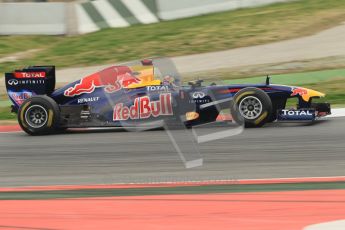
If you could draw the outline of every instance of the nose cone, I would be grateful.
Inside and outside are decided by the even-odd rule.
[[[311,89],[299,87],[292,89],[292,93],[291,96],[295,96],[297,95],[301,96],[304,101],[308,102],[310,99],[311,98],[317,97],[317,98],[326,96],[325,95],[325,94]]]

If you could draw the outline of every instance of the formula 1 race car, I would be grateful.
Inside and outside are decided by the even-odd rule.
[[[144,122],[168,119],[175,119],[183,122],[187,127],[216,121],[219,114],[224,109],[231,110],[231,115],[233,122],[239,122],[241,118],[246,127],[262,127],[266,122],[281,121],[311,121],[331,113],[330,105],[326,103],[313,103],[312,99],[326,96],[324,94],[313,90],[300,87],[270,84],[268,77],[263,84],[220,85],[212,84],[204,87],[201,80],[192,81],[186,86],[180,85],[181,81],[176,70],[172,64],[165,60],[153,60],[149,59],[110,67],[80,79],[61,88],[55,89],[55,66],[32,66],[5,74],[5,78],[8,96],[13,103],[11,111],[17,113],[20,126],[26,132],[31,135],[42,135],[69,128],[100,127],[130,127]],[[298,98],[298,106],[293,109],[286,109],[286,103],[289,98]]]

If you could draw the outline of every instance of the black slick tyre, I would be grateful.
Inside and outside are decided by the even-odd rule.
[[[18,113],[18,120],[19,124],[23,130],[27,133],[31,135],[44,135],[53,133],[58,127],[59,122],[60,112],[59,108],[56,102],[51,98],[47,96],[43,95],[34,96],[26,100],[20,107]]]
[[[243,120],[245,124],[245,127],[249,128],[260,127],[267,123],[272,114],[272,103],[270,97],[262,90],[257,88],[249,87],[243,89],[236,93],[233,100],[237,110],[235,114],[233,112],[232,114],[235,120]]]

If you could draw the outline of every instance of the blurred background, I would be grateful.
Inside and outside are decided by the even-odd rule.
[[[198,145],[205,166],[186,170],[169,138],[162,130],[142,132],[78,130],[61,135],[30,137],[19,131],[16,114],[10,113],[10,103],[5,91],[4,73],[32,65],[55,65],[57,70],[57,88],[114,64],[153,57],[167,56],[175,63],[184,83],[192,79],[204,79],[206,84],[217,81],[228,84],[265,82],[266,75],[271,75],[271,83],[302,86],[326,93],[324,100],[332,103],[332,107],[345,108],[345,0],[79,0],[38,0],[34,1],[0,0],[0,200],[4,199],[0,206],[0,229],[72,229],[105,229],[108,223],[114,224],[111,229],[163,229],[208,229],[228,229],[231,225],[239,229],[283,229],[322,229],[305,227],[311,224],[328,221],[337,229],[344,229],[344,163],[344,118],[331,118],[313,125],[307,124],[280,125],[275,123],[261,129],[247,129],[240,135]],[[106,186],[116,183],[137,183],[154,185],[146,190],[139,187],[115,189]],[[21,190],[9,190],[3,187],[52,185],[48,190],[32,191],[28,187]],[[176,182],[187,182],[206,181],[198,186],[169,187]],[[156,182],[169,182],[165,188],[154,187]],[[100,187],[72,187],[93,184],[105,185]],[[342,219],[341,225],[333,225],[334,221]],[[38,199],[23,202],[19,199]],[[73,185],[60,188],[55,185]],[[112,197],[131,195],[137,197]],[[327,224],[323,229],[332,229]],[[260,179],[251,182],[246,179]],[[141,197],[148,194],[157,196]],[[180,195],[172,197],[168,193]],[[278,178],[273,181],[266,178]],[[224,180],[230,183],[222,185]]]
[[[7,72],[29,65],[57,65],[57,85],[59,86],[96,71],[111,64],[157,56],[166,56],[172,58],[185,80],[200,78],[209,81],[221,80],[226,83],[254,82],[263,81],[266,74],[272,75],[272,82],[310,87],[327,93],[327,100],[337,107],[345,104],[344,82],[345,74],[345,0],[186,0],[105,0],[83,1],[62,0],[32,1],[0,0],[0,78]],[[2,122],[10,122],[15,120],[15,115],[10,114],[8,108],[9,104],[4,87],[4,81],[0,79],[0,118]]]

